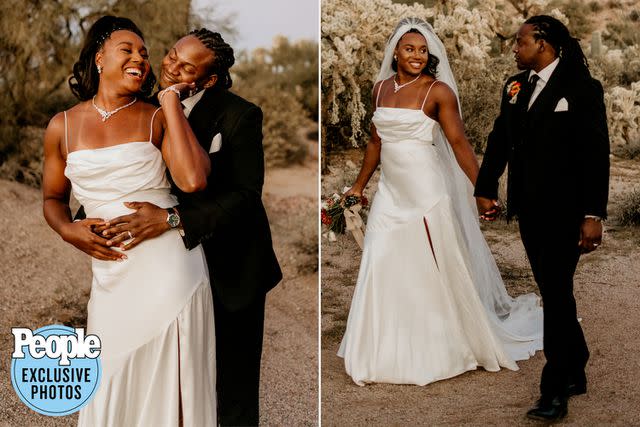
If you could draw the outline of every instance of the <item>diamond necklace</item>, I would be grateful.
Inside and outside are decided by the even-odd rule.
[[[112,116],[119,111],[132,105],[137,101],[137,98],[134,98],[131,102],[127,104],[117,108],[111,111],[106,111],[98,107],[95,102],[95,96],[92,99],[92,104],[94,108],[98,111],[102,118],[103,123],[104,122]]]
[[[404,87],[409,85],[417,81],[421,76],[421,74],[416,77],[415,79],[403,84],[399,85],[396,80],[397,73],[394,77],[393,81],[394,83],[394,93],[396,93],[401,89]]]

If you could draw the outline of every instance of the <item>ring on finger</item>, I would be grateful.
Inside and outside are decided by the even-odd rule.
[[[134,236],[132,235],[131,231],[127,231],[129,238],[129,239],[133,239]]]

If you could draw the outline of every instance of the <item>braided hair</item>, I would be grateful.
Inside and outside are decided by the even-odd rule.
[[[144,40],[144,37],[140,29],[129,18],[117,17],[109,15],[100,18],[90,27],[80,53],[79,59],[73,66],[73,75],[68,79],[68,83],[73,94],[82,101],[91,99],[98,92],[99,76],[95,62],[95,57],[113,32],[120,30],[130,31],[136,34]],[[142,87],[141,94],[144,97],[149,97],[157,80],[151,69]]]
[[[202,28],[192,31],[188,34],[194,36],[207,48],[214,53],[214,59],[210,67],[210,73],[218,76],[218,84],[227,89],[232,86],[232,81],[229,70],[235,62],[234,53],[232,48],[229,44],[225,42],[220,33],[213,32],[205,28]]]
[[[590,75],[588,62],[579,43],[579,39],[572,37],[567,27],[557,19],[547,15],[538,15],[525,20],[525,24],[531,24],[534,28],[533,37],[537,40],[544,40],[554,48],[556,52],[573,72],[585,75]]]
[[[423,74],[430,76],[437,79],[436,72],[437,74],[437,67],[440,61],[437,57],[429,52],[428,55],[427,63],[425,67],[422,71],[422,75]],[[397,61],[394,56],[391,65],[393,71],[397,72]],[[417,29],[411,28],[404,34],[412,33],[416,33],[422,35],[422,33]],[[403,38],[401,36],[400,40]]]

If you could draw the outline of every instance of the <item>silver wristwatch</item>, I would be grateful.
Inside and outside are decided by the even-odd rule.
[[[168,215],[166,221],[169,226],[173,229],[178,227],[180,224],[180,218],[175,208],[167,208]]]

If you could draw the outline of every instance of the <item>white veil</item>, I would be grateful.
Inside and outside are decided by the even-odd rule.
[[[526,359],[533,354],[531,340],[539,341],[538,349],[542,348],[541,310],[539,306],[538,297],[534,294],[523,295],[515,299],[508,295],[492,254],[479,227],[478,213],[473,195],[473,186],[458,164],[452,149],[440,126],[434,126],[433,137],[443,163],[443,169],[454,208],[457,222],[467,246],[466,263],[478,293],[496,333],[511,356],[516,360]],[[391,66],[395,49],[401,37],[411,29],[416,29],[425,37],[429,53],[439,58],[436,75],[437,79],[446,84],[454,91],[460,107],[457,85],[447,57],[445,47],[430,24],[418,18],[404,18],[399,23],[387,43],[383,60],[376,82],[387,79],[395,74]]]

